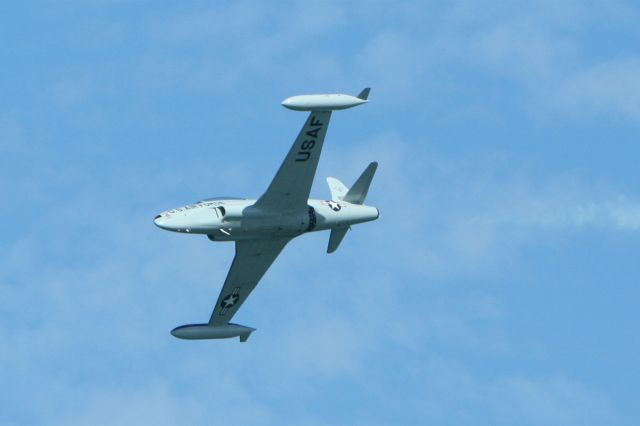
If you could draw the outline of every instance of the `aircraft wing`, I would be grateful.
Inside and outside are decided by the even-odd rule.
[[[267,190],[256,202],[254,206],[280,210],[292,210],[306,208],[311,188],[315,175],[324,140],[332,111],[312,111]]]
[[[288,238],[280,238],[276,239],[236,241],[236,253],[230,269],[208,324],[214,326],[226,325],[246,299],[284,247],[291,240]]]

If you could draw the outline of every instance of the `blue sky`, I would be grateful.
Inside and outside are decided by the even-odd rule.
[[[640,227],[640,28],[640,7],[632,2],[542,1],[518,2],[128,2],[7,2],[0,5],[0,191],[3,226],[0,263],[0,424],[233,424],[637,425],[640,345],[637,327]],[[160,211],[215,195],[260,196],[306,117],[279,106],[285,96],[318,92],[356,92],[371,85],[371,103],[333,115],[312,196],[325,199],[329,193],[323,178],[331,174],[350,184],[371,160],[381,163],[367,200],[383,212],[380,221],[355,227],[334,255],[326,255],[327,233],[302,236],[288,246],[236,317],[236,322],[258,328],[245,345],[233,340],[185,343],[168,335],[173,326],[207,320],[233,256],[233,245],[159,231],[151,220]]]

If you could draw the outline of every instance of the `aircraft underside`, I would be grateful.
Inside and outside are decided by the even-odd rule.
[[[310,200],[306,210],[287,212],[262,211],[253,207],[254,200],[244,200],[240,202],[233,200],[221,200],[212,205],[199,205],[187,206],[162,213],[155,220],[156,225],[164,229],[176,232],[206,235],[212,241],[235,241],[277,237],[293,237],[309,232],[331,229],[338,226],[349,226],[377,219],[379,215],[378,208],[362,205],[357,205],[339,201]],[[199,213],[194,211],[200,209]]]
[[[310,112],[305,123],[266,191],[256,201],[230,197],[213,198],[163,212],[154,218],[154,223],[160,228],[175,232],[206,235],[211,241],[235,241],[235,256],[208,323],[186,325],[174,328],[171,332],[173,336],[184,339],[216,339],[236,337],[244,342],[255,329],[231,323],[231,319],[290,240],[306,232],[330,230],[327,252],[334,253],[352,225],[377,219],[380,215],[377,208],[363,205],[377,166],[376,162],[370,163],[350,189],[336,178],[327,178],[331,195],[331,200],[311,200],[309,196],[332,111],[350,108],[367,102],[370,89],[366,88],[356,96],[340,94],[305,95],[288,98],[282,104],[289,109]]]

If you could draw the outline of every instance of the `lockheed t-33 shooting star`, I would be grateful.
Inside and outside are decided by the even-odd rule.
[[[332,200],[316,200],[309,197],[332,111],[350,108],[367,102],[369,91],[367,87],[357,96],[334,94],[304,95],[287,98],[281,104],[287,108],[299,111],[310,111],[309,116],[268,188],[258,200],[225,197],[205,199],[197,203],[166,211],[156,216],[153,222],[160,228],[176,232],[206,235],[212,241],[235,241],[235,257],[208,323],[184,325],[171,330],[171,335],[184,339],[212,339],[238,337],[243,343],[255,329],[229,322],[285,246],[290,240],[307,232],[331,229],[327,252],[335,252],[351,225],[378,219],[378,208],[363,205],[378,163],[371,162],[352,187],[348,188],[335,178],[327,178]]]

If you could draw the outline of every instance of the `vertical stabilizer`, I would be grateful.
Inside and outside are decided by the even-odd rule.
[[[355,183],[349,190],[343,198],[344,201],[355,204],[363,204],[368,192],[371,183],[374,175],[376,171],[378,164],[377,162],[371,162]]]
[[[332,200],[337,201],[343,201],[354,204],[363,204],[368,192],[369,188],[378,165],[378,162],[371,162],[363,172],[351,188],[349,189],[341,182],[337,178],[328,177],[327,180],[332,196]],[[331,229],[330,237],[327,249],[327,253],[333,253],[337,249],[350,227],[346,226],[338,226]]]

